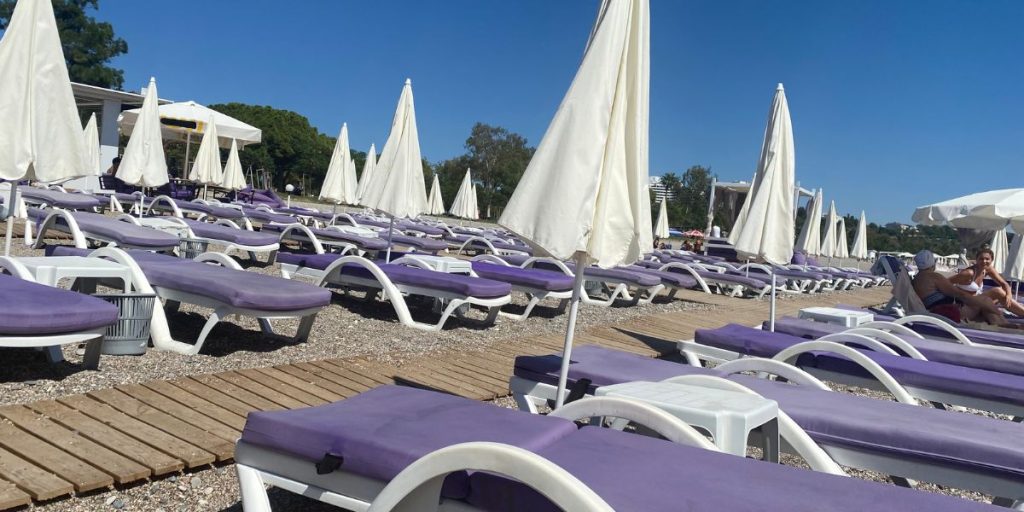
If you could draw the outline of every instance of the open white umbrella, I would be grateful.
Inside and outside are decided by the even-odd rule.
[[[319,195],[319,199],[332,201],[336,204],[343,203],[356,204],[356,188],[348,177],[350,162],[350,150],[348,136],[347,123],[344,123],[338,137],[332,154],[327,172]],[[354,166],[352,171],[354,176]]]
[[[445,213],[445,209],[440,189],[439,178],[435,172],[428,201],[428,209],[427,213],[430,215],[442,215]]]
[[[163,149],[163,143],[160,133],[160,120],[157,108],[158,94],[155,78],[151,78],[147,90],[139,118],[126,146],[116,177],[131,185],[146,187],[160,187],[168,182],[167,166]]]
[[[475,220],[479,218],[475,202],[475,191],[471,176],[471,172],[468,168],[467,171],[449,211],[450,214],[456,217]]]
[[[11,180],[26,179],[51,182],[88,174],[87,156],[80,120],[68,76],[57,25],[50,0],[18,0],[0,44],[0,110],[3,114],[0,123],[0,179]],[[13,217],[17,203],[17,186],[12,182],[7,207],[5,255],[9,254],[13,224]]]
[[[847,234],[844,217],[840,217],[838,221],[837,234],[836,232],[837,242],[835,256],[837,258],[844,259],[849,257],[849,253],[847,239]]]
[[[1005,226],[1007,221],[1024,215],[1024,188],[987,191],[968,195],[917,208],[912,217],[913,222],[926,225],[949,225],[960,228],[984,230],[997,230]]]
[[[499,223],[529,242],[538,252],[560,259],[574,259],[576,264],[574,285],[563,351],[556,406],[562,406],[585,267],[592,262],[606,268],[636,261],[652,244],[650,205],[648,185],[649,47],[649,0],[603,0],[580,66],[572,83],[500,219]]]
[[[783,85],[779,83],[775,92],[767,121],[759,163],[741,213],[740,230],[731,232],[729,240],[734,246],[740,258],[752,259],[769,262],[772,269],[772,288],[770,302],[770,330],[774,331],[775,307],[776,300],[775,265],[787,265],[793,256],[795,225],[794,209],[795,177],[795,151],[791,120]]]
[[[206,193],[206,187],[210,185],[218,185],[223,179],[223,169],[221,161],[216,124],[212,123],[208,124],[188,177],[189,180],[204,186],[204,198]]]
[[[368,152],[361,175],[359,178],[357,189],[357,198],[361,205],[364,194],[375,171],[377,160],[375,145],[372,143]]]
[[[86,169],[90,175],[94,175],[98,176],[102,174],[100,158],[99,141],[98,131],[96,117],[95,113],[92,113],[83,132],[83,138],[85,146],[86,157],[88,163]]]
[[[859,260],[864,260],[868,258],[867,239],[867,224],[865,212],[862,210],[860,217],[856,234],[852,250],[850,252],[850,256]]]
[[[1009,247],[1006,226],[996,231],[990,244],[990,248],[993,252],[993,268],[1002,275],[1005,268],[1008,257]]]
[[[657,220],[653,232],[653,237],[660,239],[666,239],[670,237],[667,213],[666,204],[666,200],[663,198],[659,206],[659,210]]]
[[[388,232],[389,241],[386,261],[390,261],[391,236],[395,217],[404,218],[413,218],[426,212],[428,207],[412,90],[411,80],[407,78],[397,105],[390,132],[362,201],[364,206],[387,213],[391,218],[391,225]]]
[[[230,150],[228,158],[224,168],[223,178],[220,184],[221,187],[230,190],[240,190],[246,187],[246,183],[243,169],[239,157],[237,144],[233,141]]]
[[[810,203],[806,218],[797,241],[796,247],[808,256],[816,256],[820,254],[821,250],[821,237],[820,228],[822,212],[823,196],[823,190],[819,188]]]
[[[835,256],[837,246],[838,242],[836,234],[836,230],[838,219],[834,201],[831,201],[826,223],[826,232],[821,242],[820,253],[821,257],[831,258]]]

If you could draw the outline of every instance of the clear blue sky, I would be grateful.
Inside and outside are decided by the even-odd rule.
[[[795,130],[798,180],[807,188],[821,186],[842,212],[855,213],[864,208],[872,221],[908,221],[914,206],[974,191],[1020,186],[1024,163],[1024,2],[1013,0],[860,0],[856,1],[652,0],[650,169],[653,176],[699,164],[709,166],[724,180],[750,179],[756,164],[767,111],[776,82],[785,83]],[[126,72],[126,88],[136,90],[156,75],[162,97],[211,103],[235,101],[292,109],[308,117],[322,131],[336,136],[342,122],[348,122],[353,146],[363,150],[384,142],[403,79],[412,77],[423,155],[432,162],[458,155],[474,121],[505,126],[537,144],[575,71],[596,12],[598,0],[291,1],[103,0],[95,17],[109,21],[129,45],[129,53],[114,62]]]

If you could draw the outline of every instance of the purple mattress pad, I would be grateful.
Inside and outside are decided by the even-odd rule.
[[[323,240],[344,242],[353,244],[361,249],[371,251],[378,251],[387,249],[387,242],[384,238],[370,237],[365,237],[332,229],[313,228],[309,227],[310,231],[319,239]],[[275,224],[262,226],[262,231],[282,232],[289,226],[282,224]]]
[[[183,219],[198,237],[206,238],[243,245],[252,246],[267,246],[278,242],[278,237],[272,234],[235,228],[228,226],[215,224],[189,219]]]
[[[527,269],[480,261],[476,261],[471,263],[474,271],[480,277],[511,284],[541,290],[557,292],[571,291],[573,284],[573,278],[562,273],[538,269]]]
[[[88,212],[72,212],[73,217],[82,231],[116,242],[118,245],[157,250],[177,247],[180,243],[177,236],[144,226],[139,226],[99,214]]]
[[[75,210],[102,207],[104,202],[90,195],[69,193],[61,192],[57,190],[49,190],[28,186],[19,186],[18,191],[24,197],[44,202],[49,206]]]
[[[50,335],[71,333],[99,328],[112,324],[118,320],[118,307],[99,298],[79,293],[26,281],[10,275],[0,274],[0,324],[0,335]]]

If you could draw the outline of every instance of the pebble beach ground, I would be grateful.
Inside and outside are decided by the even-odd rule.
[[[391,308],[383,302],[368,304],[336,292],[333,305],[319,315],[308,343],[296,344],[263,336],[255,320],[233,318],[219,325],[212,333],[201,355],[187,356],[150,349],[144,356],[103,356],[100,371],[84,371],[72,345],[64,348],[66,363],[47,364],[40,353],[30,350],[4,349],[0,373],[0,406],[65,396],[118,385],[224,371],[323,359],[362,356],[398,363],[406,358],[438,351],[484,349],[503,340],[564,332],[566,318],[550,308],[540,308],[525,322],[502,321],[488,329],[452,320],[441,332],[431,333],[400,327]],[[165,512],[180,511],[241,510],[234,465],[226,465],[157,479],[143,484],[64,499],[31,508],[51,512],[109,510],[156,511]],[[689,310],[706,310],[714,306],[682,301],[663,302],[631,308],[583,308],[579,320],[579,327],[625,322],[649,314]],[[169,318],[176,339],[195,339],[205,320],[206,310],[183,306],[180,312]],[[312,500],[277,490],[270,490],[274,510],[338,510]],[[926,489],[983,501],[983,495],[924,485]],[[291,335],[297,326],[296,321],[274,321],[276,331]],[[248,270],[280,276],[277,266],[258,263]],[[15,243],[15,256],[41,255],[40,251]],[[883,475],[851,470],[857,476],[885,482]],[[436,315],[427,308],[415,313],[424,321],[436,320]],[[515,407],[509,398],[495,400],[495,406]],[[521,306],[526,302],[520,294],[512,303]],[[848,391],[862,394],[871,392],[854,388]]]

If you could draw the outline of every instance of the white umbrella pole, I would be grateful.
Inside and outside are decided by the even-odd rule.
[[[17,181],[13,181],[8,183],[10,184],[10,196],[7,202],[6,233],[4,256],[10,256],[10,251],[12,243],[14,218],[16,195]]]
[[[390,263],[391,250],[392,246],[392,240],[394,221],[394,216],[391,214],[390,219],[388,235],[388,244],[386,252],[386,263]]]
[[[770,309],[770,313],[769,330],[774,333],[775,329],[776,305],[776,280],[775,267],[771,266],[771,286]]]
[[[581,255],[576,258],[575,274],[567,328],[563,347],[562,358],[557,391],[555,409],[560,408],[564,402],[569,366],[571,359],[571,351],[573,343],[575,327],[584,280],[585,256]]]

